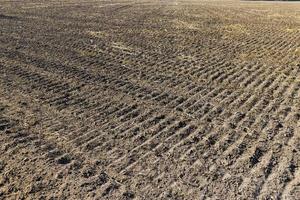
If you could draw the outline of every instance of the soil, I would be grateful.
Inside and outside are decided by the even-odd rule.
[[[52,1],[31,0],[21,1],[0,1],[0,199],[300,199],[300,7],[300,3],[276,2],[257,2],[226,0],[206,1],[202,0],[176,1],[110,1],[74,0]]]

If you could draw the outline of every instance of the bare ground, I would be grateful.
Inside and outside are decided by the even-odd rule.
[[[0,199],[300,199],[300,3],[220,1],[99,1],[86,0],[42,1],[38,0],[14,1],[0,1]]]

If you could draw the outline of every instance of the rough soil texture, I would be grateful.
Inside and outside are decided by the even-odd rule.
[[[300,3],[249,2],[231,1],[110,1],[75,0],[53,1],[30,0],[22,1],[8,1],[0,0],[0,199],[300,199]]]

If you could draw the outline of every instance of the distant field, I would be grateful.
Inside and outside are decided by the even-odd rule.
[[[299,199],[300,193],[300,4],[283,2],[215,1],[114,1],[80,0],[46,1],[37,0],[15,1],[0,1],[0,199],[212,199]]]

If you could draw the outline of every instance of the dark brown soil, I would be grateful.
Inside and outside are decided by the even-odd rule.
[[[27,0],[23,1],[0,1],[0,199],[300,199],[300,4],[283,2],[203,1],[113,1],[72,0],[56,1]]]

